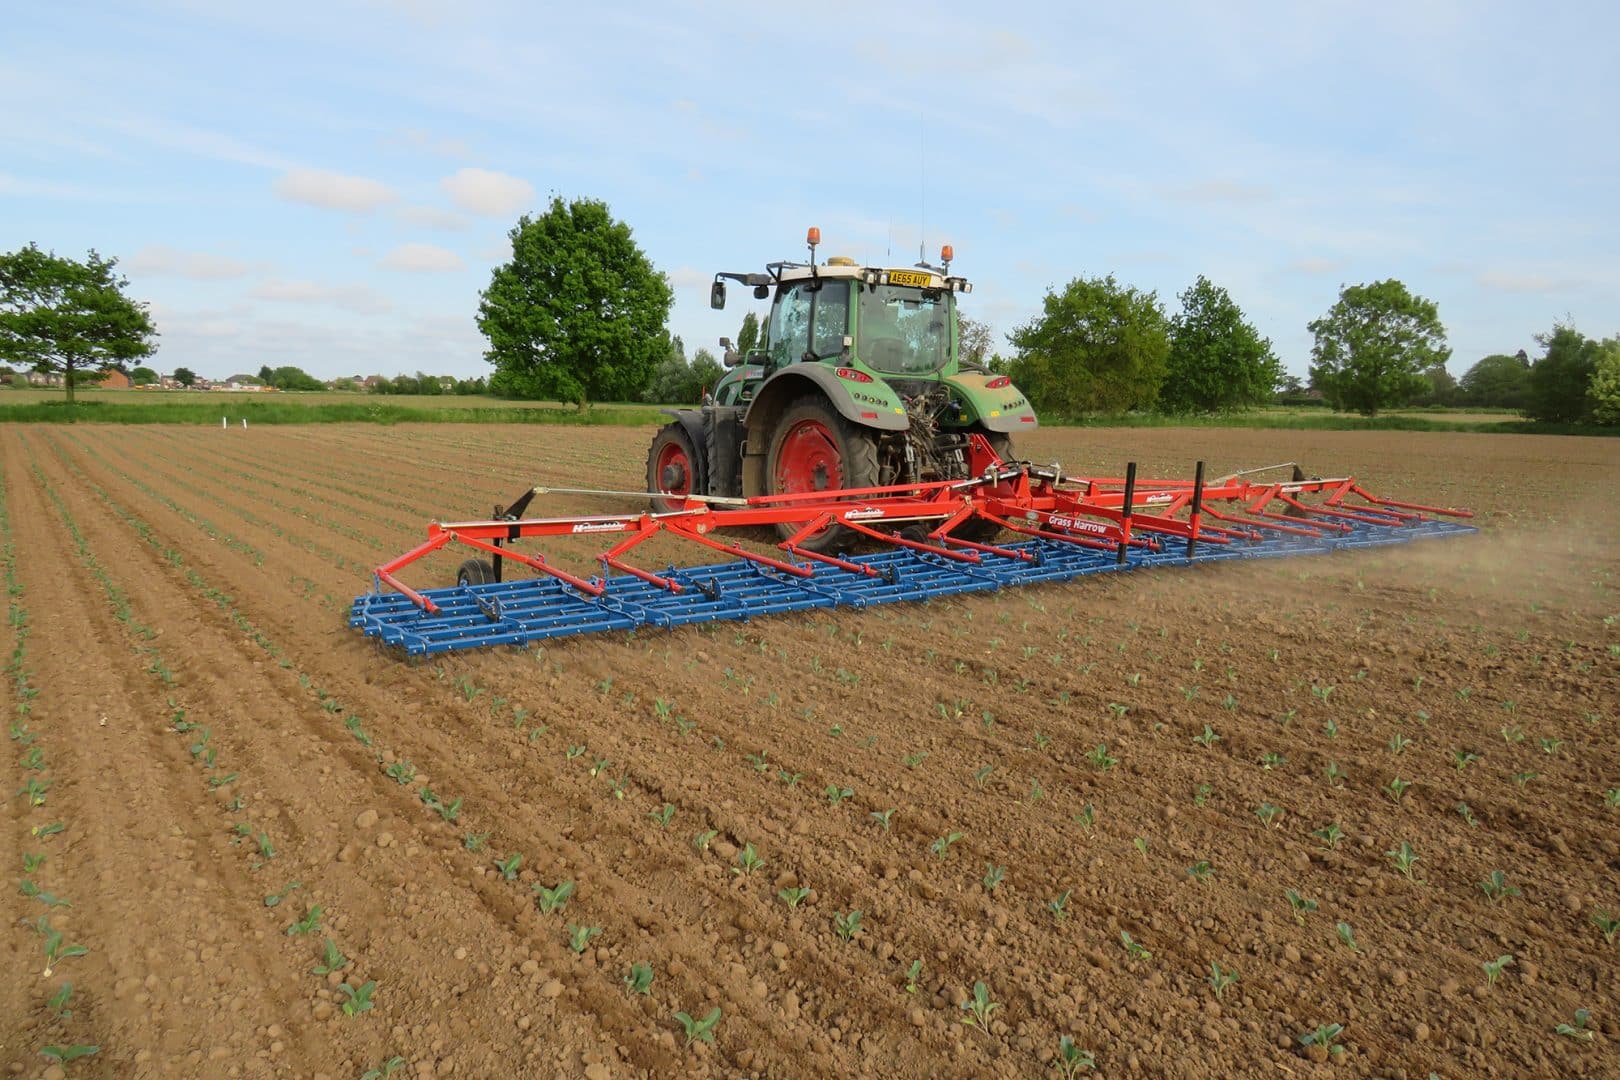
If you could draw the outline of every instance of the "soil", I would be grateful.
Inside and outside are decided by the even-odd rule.
[[[0,860],[13,869],[0,957],[0,1066],[19,1076],[62,1075],[42,1048],[100,1047],[64,1067],[70,1076],[358,1076],[398,1057],[402,1076],[958,1076],[1046,1075],[1066,1035],[1107,1075],[1616,1075],[1619,952],[1594,921],[1619,914],[1620,759],[1620,441],[1526,436],[1211,430],[1038,430],[1018,449],[1079,473],[1185,476],[1201,456],[1214,474],[1292,459],[1323,475],[1352,472],[1379,495],[1476,509],[1479,536],[1334,556],[1131,574],[930,603],[625,634],[411,661],[348,628],[347,609],[376,566],[422,541],[427,519],[482,518],[529,486],[638,488],[651,429],[432,426],[254,429],[13,426],[0,430],[11,616],[0,630],[11,739]],[[609,497],[548,494],[531,513],[601,513],[631,505]],[[419,563],[418,586],[449,584],[459,555]],[[699,1019],[719,1008],[711,1042],[687,1043],[677,1011]],[[558,561],[588,571],[601,540],[582,539]],[[87,950],[44,968],[52,933]],[[568,881],[573,894],[548,915],[537,890]],[[1341,1024],[1331,1055],[1300,1036]],[[976,981],[997,1008],[968,1025]],[[1590,1039],[1555,1032],[1588,1008]],[[624,982],[636,963],[654,973],[645,995]],[[711,560],[670,546],[641,561]],[[318,975],[329,940],[347,963]],[[1216,994],[1211,965],[1237,978]],[[1511,956],[1493,981],[1481,964]]]

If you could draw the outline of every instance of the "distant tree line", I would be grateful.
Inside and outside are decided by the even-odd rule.
[[[368,388],[369,393],[390,395],[446,396],[451,395],[464,396],[483,395],[489,392],[488,381],[483,377],[468,379],[453,379],[447,376],[434,376],[419,371],[414,375],[402,375],[392,378],[380,378]]]

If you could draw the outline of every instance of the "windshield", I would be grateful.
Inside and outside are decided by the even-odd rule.
[[[949,358],[952,295],[949,291],[887,285],[867,286],[862,284],[858,306],[857,355],[866,365],[879,372],[898,375],[931,373],[945,366]]]

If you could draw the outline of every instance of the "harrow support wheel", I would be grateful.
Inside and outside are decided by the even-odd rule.
[[[475,558],[464,561],[457,570],[457,586],[480,585],[495,582],[493,563],[489,560]]]
[[[872,433],[848,421],[825,399],[817,395],[801,398],[785,411],[772,436],[766,462],[766,493],[772,495],[871,487],[878,485],[877,446]],[[851,543],[853,533],[834,525],[802,543],[801,547],[821,554]],[[782,523],[775,526],[783,540],[797,533],[802,524]]]
[[[649,450],[647,462],[647,491],[676,496],[668,499],[655,496],[651,499],[653,510],[660,513],[681,509],[686,495],[706,493],[703,470],[696,448],[682,425],[677,422],[666,425],[656,434]]]
[[[1000,526],[982,519],[974,518],[962,523],[952,530],[950,535],[958,539],[980,543],[989,543],[996,539],[1002,531]],[[974,428],[975,433],[982,434],[999,458],[1005,463],[1013,460],[1013,446],[1011,436],[1002,432],[991,432]]]

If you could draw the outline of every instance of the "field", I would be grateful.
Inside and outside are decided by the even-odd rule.
[[[1620,911],[1620,448],[1613,440],[1471,434],[1200,429],[1042,429],[1019,445],[1033,459],[1113,475],[1132,457],[1151,475],[1186,475],[1201,456],[1214,473],[1296,459],[1318,473],[1353,471],[1380,495],[1475,507],[1480,536],[1330,557],[1145,573],[908,606],[623,635],[409,662],[346,628],[347,608],[376,565],[421,541],[426,520],[483,517],[530,485],[638,488],[650,428],[442,425],[209,428],[14,424],[0,428],[8,760],[0,856],[14,879],[0,949],[0,1063],[15,1074],[359,1077],[398,1061],[399,1076],[1052,1076],[1094,1054],[1097,1074],[1175,1076],[1350,1075],[1615,1075]],[[624,505],[557,496],[547,512],[587,512]],[[416,585],[448,584],[457,560],[445,554]]]

